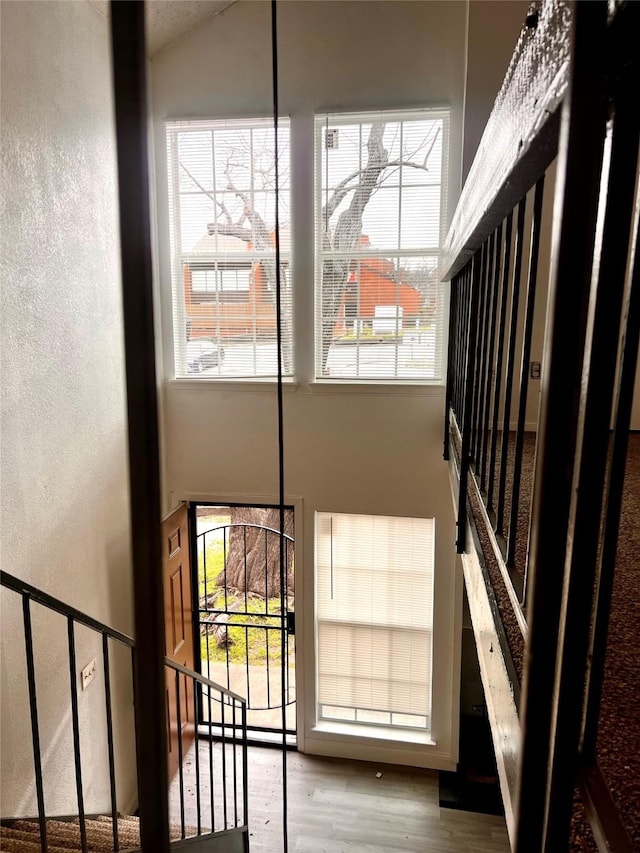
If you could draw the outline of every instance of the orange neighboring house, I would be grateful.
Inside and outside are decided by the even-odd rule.
[[[198,241],[188,262],[183,263],[184,300],[188,338],[207,337],[250,337],[274,334],[275,326],[275,296],[270,290],[262,265],[249,259],[243,260],[241,255],[252,249],[252,245],[236,237],[212,234],[204,236]],[[281,234],[281,249],[288,252],[288,236]],[[210,259],[213,253],[220,255],[216,263]]]
[[[274,334],[276,326],[275,298],[261,264],[250,260],[243,261],[240,255],[253,247],[239,238],[216,235],[207,235],[198,242],[190,259],[183,266],[185,305],[188,337],[257,337]],[[340,337],[367,326],[372,327],[376,316],[376,308],[399,305],[401,309],[400,328],[409,321],[415,322],[421,311],[421,294],[416,288],[398,281],[395,265],[385,258],[373,256],[355,259],[338,310],[334,336]],[[288,255],[290,243],[288,230],[281,231],[281,250]],[[217,265],[210,258],[213,253],[233,255],[233,259],[218,260]],[[362,237],[362,246],[369,246],[368,237]]]
[[[382,257],[359,257],[351,263],[351,269],[338,311],[334,335],[338,337],[364,327],[373,327],[377,308],[398,306],[402,309],[398,318],[398,330],[409,322],[415,323],[420,313],[422,298],[421,294],[415,287],[402,283],[399,279],[394,263]],[[370,246],[369,237],[361,236],[361,247]]]

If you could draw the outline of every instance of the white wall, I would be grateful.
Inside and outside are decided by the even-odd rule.
[[[2,114],[2,311],[0,332],[2,380],[1,559],[3,569],[123,631],[132,633],[132,616],[123,365],[115,160],[108,23],[88,2],[8,2],[1,5]],[[45,803],[50,813],[69,813],[75,810],[65,621],[34,613],[40,723],[46,784]],[[20,606],[14,594],[2,591],[2,774],[0,815],[36,813]],[[101,665],[96,680],[79,698],[87,811],[97,811],[106,805],[108,788]],[[132,803],[135,777],[128,657],[114,659],[113,672],[117,737],[120,808]],[[99,652],[99,644],[81,629],[77,638],[79,670]]]
[[[468,38],[463,153],[463,184],[468,173],[494,102],[504,78],[529,7],[529,0],[470,0],[468,7]]]
[[[303,557],[296,584],[299,637],[297,672],[304,699],[304,746],[308,751],[363,755],[362,743],[339,743],[312,730],[315,721],[313,660],[313,516],[317,510],[435,517],[437,526],[436,632],[433,735],[437,745],[431,749],[377,753],[367,744],[367,757],[446,767],[455,758],[459,648],[459,590],[453,554],[454,530],[447,468],[442,459],[443,397],[441,388],[312,384],[313,308],[313,113],[321,109],[352,110],[451,105],[451,210],[457,197],[460,170],[466,12],[464,3],[398,2],[293,2],[279,4],[280,107],[291,117],[296,350],[299,385],[285,390],[286,494],[302,499],[302,511],[296,516],[296,533]],[[170,283],[165,148],[162,121],[167,118],[269,115],[272,107],[269,3],[240,2],[156,58],[152,65],[152,96],[155,121],[159,240],[164,341],[171,340]],[[180,498],[269,499],[277,494],[276,399],[272,385],[168,382],[165,399],[167,505]],[[171,377],[171,348],[167,346],[166,373]]]

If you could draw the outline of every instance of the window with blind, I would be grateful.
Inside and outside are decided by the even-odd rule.
[[[316,206],[316,376],[324,379],[444,380],[445,313],[445,286],[439,282],[440,250],[446,234],[447,163],[449,111],[433,109],[421,111],[318,115],[315,122]]]
[[[330,513],[316,514],[316,560],[317,702],[319,719],[366,725],[431,730],[434,540],[434,520]]]
[[[168,122],[167,136],[175,362],[175,377],[235,378],[276,377],[277,368],[275,220],[275,177],[276,149],[273,119]],[[292,306],[290,261],[289,120],[278,120],[279,201],[283,361],[284,375],[292,375]]]

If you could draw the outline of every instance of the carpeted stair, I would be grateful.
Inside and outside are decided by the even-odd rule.
[[[39,823],[35,821],[19,820],[0,828],[0,850],[9,853],[33,853],[41,850]],[[64,851],[82,850],[79,823],[77,819],[72,821],[56,820],[47,820],[47,850],[51,853],[60,853]],[[85,820],[88,849],[92,853],[111,853],[114,849],[112,823],[111,817],[101,816]],[[119,817],[118,822],[118,834],[120,850],[136,849],[140,847],[139,820],[135,817]]]
[[[0,851],[7,853],[33,853],[41,851],[40,830],[38,821],[18,820],[7,826],[0,827]],[[52,853],[82,850],[79,822],[75,820],[47,820],[47,852]],[[88,850],[92,853],[111,853],[114,849],[112,825],[111,817],[99,816],[85,821]],[[137,817],[118,817],[118,838],[120,851],[140,849],[139,821]],[[171,839],[179,839],[181,834],[179,827],[170,827]],[[196,835],[196,830],[186,827],[186,836]]]

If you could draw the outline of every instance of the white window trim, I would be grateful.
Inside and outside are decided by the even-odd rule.
[[[378,254],[396,257],[437,256],[440,273],[442,257],[442,251],[448,228],[448,207],[451,177],[449,167],[450,150],[451,110],[449,106],[442,105],[410,110],[370,110],[353,112],[325,111],[315,113],[313,134],[314,144],[313,160],[314,182],[314,257],[313,384],[322,385],[373,383],[390,386],[397,383],[402,384],[444,386],[446,379],[446,354],[449,311],[448,282],[442,282],[441,327],[436,330],[436,351],[439,355],[439,376],[435,378],[402,376],[395,378],[387,375],[379,378],[354,376],[346,377],[335,377],[323,376],[320,368],[321,350],[321,335],[318,327],[320,314],[322,259],[342,255],[350,258],[359,252],[343,253],[324,252],[321,247],[320,228],[322,205],[322,164],[320,156],[322,133],[327,117],[331,118],[332,127],[362,122],[380,117],[390,121],[407,121],[431,118],[442,118],[443,128],[441,176],[439,246],[405,251],[384,250]]]
[[[278,381],[275,373],[263,374],[207,375],[195,379],[180,372],[178,367],[186,363],[186,342],[178,332],[188,324],[184,296],[183,267],[185,262],[212,263],[228,261],[258,262],[271,254],[275,257],[275,247],[272,253],[254,250],[236,254],[210,254],[179,251],[180,239],[180,226],[178,206],[173,199],[179,198],[179,171],[176,164],[176,150],[175,143],[169,144],[169,134],[185,130],[210,130],[214,124],[224,125],[226,129],[273,128],[273,117],[258,115],[232,118],[216,117],[193,119],[167,118],[163,124],[163,146],[166,157],[169,237],[169,273],[171,281],[170,317],[171,321],[171,346],[166,348],[167,356],[171,355],[171,361],[168,371],[168,382],[187,386],[220,385],[225,387],[238,384],[273,385]],[[287,265],[290,271],[292,304],[294,299],[292,247],[286,250],[280,247],[281,263]],[[295,382],[295,361],[294,334],[291,341],[292,371],[282,376],[285,383]],[[291,122],[289,116],[280,116],[279,129],[285,127],[289,130],[289,173],[291,169]],[[295,305],[291,304],[291,324],[294,324]],[[293,203],[291,182],[289,178],[289,202]]]

